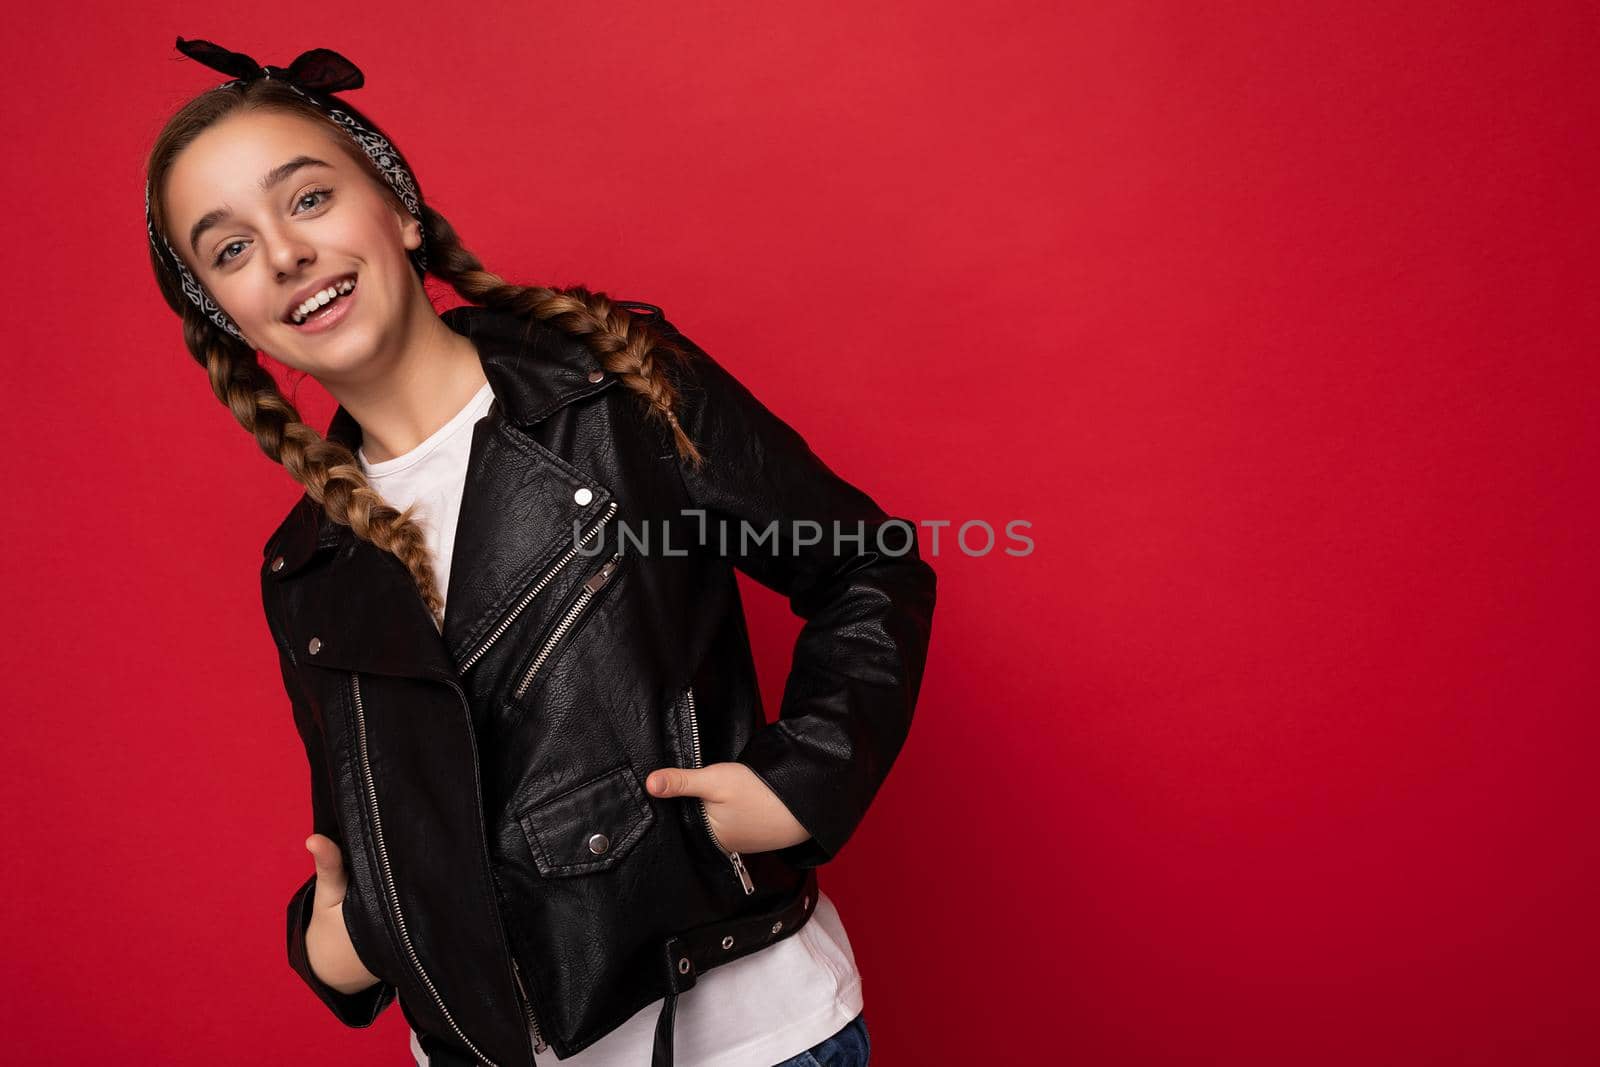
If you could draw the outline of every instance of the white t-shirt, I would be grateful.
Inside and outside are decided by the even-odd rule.
[[[685,1067],[767,1067],[800,1053],[837,1032],[863,1010],[862,983],[851,946],[833,901],[820,888],[812,916],[797,932],[757,952],[703,971],[694,986],[678,996],[674,1023],[675,1062]],[[445,596],[473,429],[495,398],[487,382],[464,408],[410,452],[372,464],[358,448],[357,459],[371,482],[388,503],[401,510],[418,501],[414,517],[424,528],[441,596]],[[618,1028],[570,1059],[558,1061],[552,1049],[536,1055],[537,1062],[548,1067],[640,1067],[651,1061],[655,1029],[661,1006],[660,1000],[644,1007]],[[411,1050],[419,1067],[428,1067],[427,1057],[411,1031]]]

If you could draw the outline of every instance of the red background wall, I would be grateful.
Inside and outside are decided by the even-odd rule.
[[[163,119],[191,94],[222,80],[172,50],[175,35],[206,37],[281,65],[313,45],[345,51],[370,79],[353,96],[412,156],[425,192],[492,268],[519,281],[576,284],[658,304],[886,508],[923,519],[1030,521],[1033,554],[965,556],[945,534],[934,562],[942,579],[930,666],[910,743],[859,833],[824,872],[862,966],[875,1063],[1573,1064],[1598,1060],[1596,753],[1596,21],[1589,5],[900,4],[327,5],[55,5],[11,11],[4,66],[7,242],[5,669],[6,1061],[147,1064],[409,1063],[399,1010],[368,1032],[343,1030],[283,961],[283,905],[310,868],[305,773],[255,587],[260,545],[299,491],[212,397],[149,277],[142,222],[141,160]],[[778,598],[746,582],[770,708],[776,706],[796,621]],[[309,381],[300,394],[320,429],[330,410]]]

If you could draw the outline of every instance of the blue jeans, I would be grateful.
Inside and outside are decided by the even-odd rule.
[[[833,1035],[807,1050],[773,1067],[866,1067],[869,1061],[871,1045],[863,1014],[859,1014]]]

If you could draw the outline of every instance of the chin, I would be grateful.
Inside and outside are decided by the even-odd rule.
[[[315,376],[336,380],[360,377],[360,369],[375,362],[375,357],[382,347],[365,331],[352,331],[345,336],[328,338],[329,343],[303,347],[300,351],[303,362],[315,368],[312,372]]]

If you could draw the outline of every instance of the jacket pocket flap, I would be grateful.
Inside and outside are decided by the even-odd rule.
[[[654,812],[632,767],[625,765],[588,780],[521,813],[519,819],[540,873],[549,878],[598,872],[617,864],[634,846],[654,820]]]

